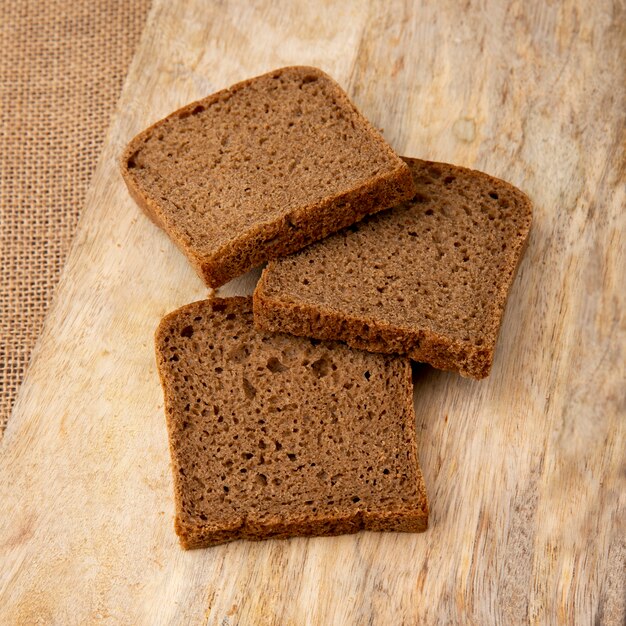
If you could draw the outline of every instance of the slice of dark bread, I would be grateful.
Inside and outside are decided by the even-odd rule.
[[[341,343],[323,342],[254,330],[251,297],[200,301],[183,307],[163,318],[156,333],[156,356],[164,394],[174,480],[176,511],[175,527],[184,548],[204,547],[236,539],[282,538],[297,535],[329,535],[367,530],[419,532],[427,528],[428,506],[417,458],[410,363],[407,359],[353,350]]]
[[[251,79],[182,108],[138,135],[130,142],[121,159],[121,171],[132,196],[153,221],[163,228],[189,259],[208,285],[214,288],[272,258],[291,253],[374,212],[384,209],[413,196],[414,189],[409,169],[354,106],[337,83],[319,69],[308,67],[288,67]]]
[[[318,338],[346,341],[351,346],[376,352],[408,354],[412,359],[480,380],[489,374],[506,301],[531,225],[531,202],[522,192],[507,183],[480,172],[456,166],[407,158],[418,192],[411,201],[371,217],[292,256],[267,264],[254,294],[254,320],[258,328]]]

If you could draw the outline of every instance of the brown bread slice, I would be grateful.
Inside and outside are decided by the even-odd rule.
[[[509,184],[480,172],[456,166],[407,158],[418,192],[411,201],[371,217],[296,254],[269,264],[263,273],[254,295],[255,322],[259,328],[324,339],[342,340],[355,347],[378,352],[404,354],[438,368],[457,371],[464,376],[481,379],[489,374],[508,293],[525,246],[531,222],[531,203],[523,193]]]
[[[297,535],[331,535],[366,530],[419,532],[427,528],[428,506],[416,452],[411,373],[409,360],[353,350],[342,344],[265,333],[254,329],[251,297],[200,301],[183,307],[163,318],[156,334],[157,363],[163,387],[174,478],[176,509],[175,528],[184,548],[205,547],[236,539],[282,538]]]
[[[295,251],[374,212],[387,208],[415,194],[409,169],[353,105],[338,84],[319,69],[308,67],[288,67],[254,78],[186,106],[148,128],[131,141],[121,159],[121,171],[132,196],[152,220],[163,229],[182,250],[209,286],[215,287],[272,258]]]

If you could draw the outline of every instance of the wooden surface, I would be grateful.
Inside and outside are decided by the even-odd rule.
[[[624,3],[607,1],[519,2],[361,2],[313,3],[156,0],[114,119],[61,286],[3,441],[0,456],[0,624],[438,624],[622,624],[625,616],[625,544],[624,265],[626,42]],[[377,534],[255,543],[238,542],[204,551],[182,552],[173,531],[173,500],[162,401],[153,358],[152,332],[163,313],[207,294],[191,268],[164,235],[138,213],[117,172],[115,159],[128,138],[172,109],[239,80],[281,65],[314,64],[333,74],[400,153],[477,167],[522,187],[537,205],[529,246],[511,294],[492,375],[481,383],[420,366],[416,372],[416,404],[420,457],[432,505],[431,530],[421,535]],[[222,293],[245,292],[254,284],[254,273],[223,288]]]

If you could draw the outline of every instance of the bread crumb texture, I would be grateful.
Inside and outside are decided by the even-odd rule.
[[[385,353],[401,353],[439,368],[457,371],[463,375],[479,379],[489,374],[507,296],[526,242],[531,223],[531,203],[523,193],[508,183],[479,172],[456,166],[406,158],[418,191],[410,201],[370,217],[298,253],[268,264],[255,293],[255,321],[260,328],[326,339],[340,339],[355,347]]]
[[[361,530],[422,531],[427,528],[428,508],[422,477],[417,461],[410,363],[406,359],[354,350],[343,344],[255,331],[250,297],[199,301],[177,310],[163,319],[156,333],[157,360],[164,392],[176,497],[176,529],[184,548],[204,547],[236,539],[258,539],[299,535],[331,535]]]

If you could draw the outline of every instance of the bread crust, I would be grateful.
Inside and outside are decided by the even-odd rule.
[[[486,377],[490,372],[492,348],[486,347],[479,350],[470,348],[443,335],[433,332],[426,328],[415,329],[388,324],[383,321],[368,318],[364,319],[320,305],[314,307],[304,304],[272,297],[265,294],[265,282],[271,274],[272,265],[268,263],[268,268],[263,273],[254,293],[254,305],[255,325],[260,329],[273,332],[284,332],[303,337],[312,337],[322,340],[341,340],[356,349],[387,354],[405,354],[415,361],[428,363],[437,369],[457,371],[463,375],[478,379]],[[462,368],[458,365],[462,359],[464,364]]]

